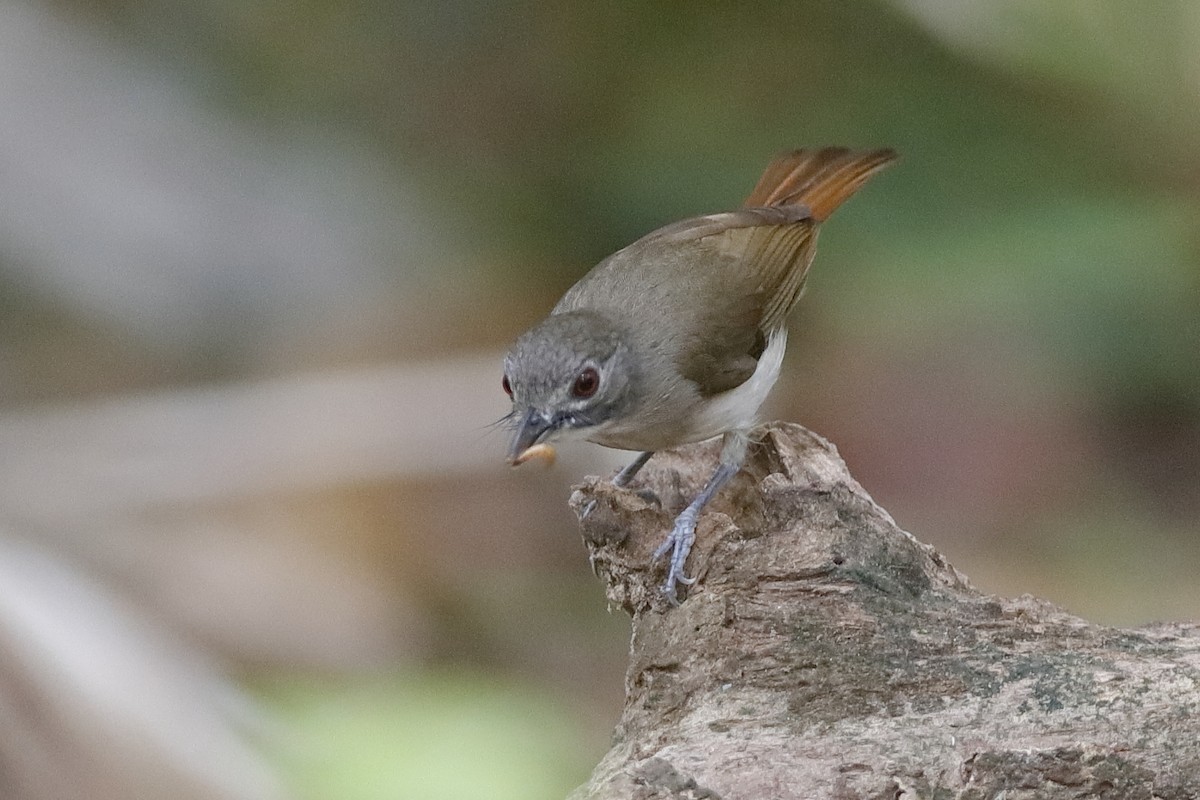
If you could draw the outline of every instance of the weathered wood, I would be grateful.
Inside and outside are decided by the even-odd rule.
[[[1200,798],[1200,629],[1187,623],[1122,630],[1093,625],[1031,596],[1007,599],[982,594],[934,550],[900,529],[854,480],[830,443],[796,425],[775,424],[764,429],[745,469],[703,515],[688,568],[698,579],[680,608],[670,608],[659,592],[664,567],[650,560],[675,511],[701,486],[716,457],[712,443],[656,455],[628,490],[591,478],[571,499],[577,509],[594,499],[597,507],[582,522],[584,536],[611,603],[632,615],[632,638],[625,704],[612,748],[574,798],[721,798],[725,800],[895,798],[1108,798]]]

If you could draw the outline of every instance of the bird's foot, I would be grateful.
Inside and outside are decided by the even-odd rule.
[[[586,520],[595,509],[597,505],[597,501],[594,499],[588,501],[581,510],[579,519],[581,521]]]
[[[668,574],[662,588],[663,593],[671,604],[677,607],[680,603],[677,592],[678,584],[688,586],[694,584],[697,578],[687,576],[684,571],[685,562],[694,542],[698,510],[690,506],[677,517],[672,531],[654,553],[653,558],[657,560],[670,552]]]
[[[661,509],[663,505],[661,500],[657,493],[648,488],[643,488],[635,491],[636,496],[649,504],[656,506]],[[589,501],[583,506],[579,517],[580,521],[586,520],[597,506],[598,501],[594,499]]]
[[[613,486],[624,489],[649,460],[653,452],[642,452],[636,459],[616,474],[612,481]],[[661,502],[657,495],[651,489],[642,489],[637,492],[638,496],[647,501],[661,507]],[[595,509],[597,501],[592,499],[584,507],[580,515],[580,521],[585,520]]]
[[[656,492],[648,488],[644,488],[634,492],[638,497],[647,503],[656,506],[661,509],[663,506],[662,500]]]

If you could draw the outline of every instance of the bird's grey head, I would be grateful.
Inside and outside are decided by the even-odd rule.
[[[509,418],[514,424],[514,436],[508,453],[510,462],[517,463],[518,456],[531,446],[575,431],[586,436],[586,431],[620,416],[628,403],[635,367],[618,328],[605,316],[589,311],[571,311],[551,315],[519,338],[505,358],[503,386],[512,399],[513,408]]]

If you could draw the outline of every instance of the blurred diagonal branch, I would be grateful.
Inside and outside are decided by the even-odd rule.
[[[215,502],[371,480],[465,473],[498,462],[499,444],[494,453],[481,446],[488,428],[463,428],[462,420],[496,420],[503,412],[500,392],[481,392],[478,387],[494,385],[500,355],[447,357],[435,363],[342,371],[217,388],[202,388],[107,400],[96,404],[40,409],[0,415],[0,505],[10,517],[45,524],[68,525],[165,506]]]
[[[124,800],[135,797],[192,800],[271,800],[284,795],[269,769],[243,738],[253,709],[200,653],[180,642],[112,595],[105,587],[34,547],[15,542],[6,530],[0,534],[0,726],[0,796],[14,800]]]
[[[214,639],[244,658],[330,665],[383,659],[395,664],[397,643],[412,644],[416,623],[394,599],[373,597],[362,579],[349,581],[326,559],[320,572],[305,566],[295,531],[282,531],[289,558],[253,542],[264,530],[217,533],[221,568],[248,561],[216,590],[201,569],[201,603],[172,565],[196,550],[196,540],[213,539],[211,511],[236,502],[375,481],[464,473],[495,462],[495,455],[479,446],[486,429],[466,429],[455,420],[497,418],[501,399],[476,387],[493,384],[498,356],[464,356],[429,365],[405,365],[113,399],[101,402],[0,415],[0,501],[9,525],[0,535],[0,689],[0,796],[30,800],[145,797],[271,799],[281,793],[240,736],[238,720],[248,710],[191,638]],[[323,599],[309,614],[272,614],[278,603],[294,605],[314,591]],[[152,587],[139,608],[112,580],[114,569],[122,587]]]

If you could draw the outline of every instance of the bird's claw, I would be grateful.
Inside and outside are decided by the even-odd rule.
[[[597,505],[597,500],[592,499],[585,504],[579,516],[580,521],[586,520],[590,514],[594,511]]]
[[[673,606],[678,606],[680,602],[677,595],[677,587],[680,583],[685,586],[693,585],[698,578],[685,574],[684,569],[687,557],[695,540],[696,514],[690,507],[679,515],[671,532],[655,551],[652,557],[656,560],[670,552],[668,575],[662,587],[662,592]]]
[[[663,506],[662,502],[657,493],[647,487],[636,491],[636,495],[642,500],[648,504],[656,506],[661,509]]]

